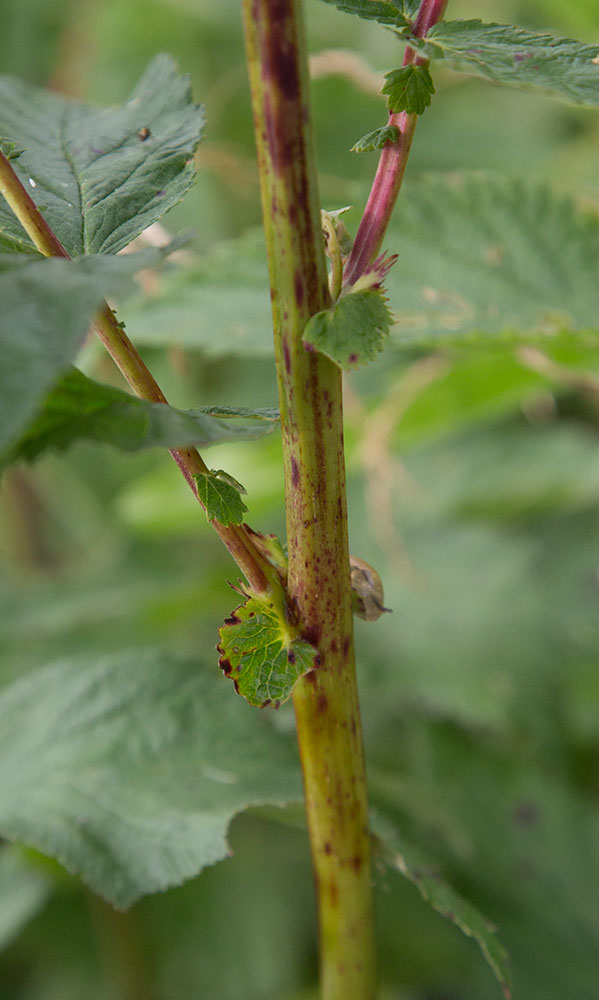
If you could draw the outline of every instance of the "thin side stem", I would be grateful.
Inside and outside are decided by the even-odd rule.
[[[39,211],[33,200],[18,178],[6,156],[0,150],[0,192],[3,196],[38,250],[45,256],[70,257],[55,235]]]
[[[386,144],[381,153],[377,170],[365,210],[356,235],[353,248],[346,263],[344,275],[344,284],[353,284],[363,273],[378,254],[401,187],[417,122],[418,115],[401,112],[396,114],[390,113],[388,124],[398,128],[398,138],[392,143]],[[412,30],[413,37],[424,37],[430,28],[443,16],[448,0],[423,0]],[[409,45],[404,54],[403,65],[427,65],[428,61],[418,55]]]
[[[320,925],[321,993],[323,1000],[373,1000],[375,993],[375,956],[366,785],[354,659],[343,442],[341,370],[326,356],[305,351],[301,339],[309,317],[329,304],[309,110],[307,65],[301,0],[244,0],[244,20],[270,277],[285,468],[287,534],[289,561],[288,593],[305,637],[317,647],[321,665],[296,684],[294,701]]]
[[[167,400],[140,355],[123,330],[109,306],[105,302],[94,318],[94,329],[129,385],[138,396],[152,402],[167,404]],[[0,191],[36,247],[45,256],[71,258],[51,229],[15,173],[8,159],[0,152]],[[258,594],[272,593],[273,588],[280,593],[281,586],[275,571],[256,547],[246,526],[225,526],[213,520],[214,528],[246,577],[251,588]],[[199,502],[194,475],[209,470],[197,450],[193,448],[170,449],[170,453]]]

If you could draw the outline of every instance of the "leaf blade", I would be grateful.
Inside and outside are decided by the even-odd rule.
[[[358,16],[364,19],[375,20],[384,25],[406,28],[410,26],[410,16],[415,14],[415,4],[409,0],[393,0],[389,2],[378,0],[323,0],[325,3],[336,6],[340,11]]]
[[[399,131],[397,127],[387,125],[371,131],[367,133],[363,136],[352,146],[350,151],[359,153],[364,152],[368,152],[383,148],[389,142],[393,143],[398,139]]]
[[[237,607],[225,624],[219,629],[220,641],[217,648],[221,655],[219,662],[226,676],[233,680],[236,691],[253,706],[262,708],[272,704],[276,708],[288,700],[298,679],[314,667],[317,661],[317,653],[314,647],[299,638],[273,604],[250,596],[244,604]]]
[[[53,384],[73,360],[85,338],[94,314],[109,291],[126,291],[134,271],[148,263],[148,255],[144,253],[119,258],[92,256],[77,260],[43,259],[36,255],[23,255],[0,258],[0,298],[3,304],[0,332],[4,363],[0,368],[0,453],[4,453],[20,437]]]
[[[451,179],[431,176],[413,188],[398,206],[387,231],[390,245],[403,250],[386,283],[395,321],[391,334],[394,343],[431,346],[507,337],[515,343],[529,341],[534,334],[541,339],[566,331],[597,330],[595,261],[599,252],[599,221],[591,215],[581,213],[569,199],[553,194],[546,186],[514,179],[465,174]]]
[[[207,473],[200,473],[194,476],[197,486],[198,496],[205,509],[208,521],[215,520],[226,526],[233,525],[238,525],[242,523],[244,514],[248,509],[241,497],[241,491],[240,484],[234,484],[230,479],[220,478],[218,474],[212,470]]]
[[[427,66],[422,64],[410,64],[385,74],[386,82],[381,92],[386,95],[389,109],[393,114],[404,111],[408,114],[416,114],[421,115],[430,104],[432,96],[435,92],[433,81]]]
[[[466,936],[474,939],[498,981],[507,1000],[511,998],[512,985],[508,954],[496,934],[496,927],[482,915],[479,910],[457,892],[444,879],[431,859],[400,836],[392,825],[375,818],[374,826],[380,833],[374,838],[375,848],[380,859],[390,868],[396,871],[415,886],[424,900],[442,916],[454,923]]]
[[[381,290],[370,289],[362,291],[355,291],[342,296],[331,308],[320,312],[311,317],[304,331],[303,343],[310,348],[324,353],[346,370],[356,367],[374,358],[383,348],[388,337],[391,321],[391,316]]]
[[[0,131],[24,149],[13,168],[42,211],[44,217],[71,257],[94,253],[115,254],[181,199],[194,181],[193,153],[201,137],[204,120],[203,111],[192,102],[188,79],[177,75],[174,62],[163,54],[152,61],[126,103],[111,109],[91,108],[54,93],[49,93],[8,77],[0,78]],[[0,245],[11,250],[30,250],[30,241],[6,204],[0,199]],[[149,130],[148,138],[142,138],[144,128]]]
[[[142,895],[177,885],[228,855],[227,830],[233,816],[252,805],[302,800],[301,781],[293,747],[267,724],[260,721],[194,662],[144,650],[98,658],[83,665],[78,659],[41,668],[6,688],[0,696],[0,789],[0,830],[7,839],[24,842],[51,856],[118,907],[125,908]]]
[[[441,59],[451,69],[476,75],[506,85],[540,90],[554,97],[589,106],[599,106],[599,45],[589,45],[574,40],[546,34],[537,34],[518,27],[483,22],[479,20],[441,21],[428,33],[423,52],[430,60]]]
[[[45,400],[42,407],[26,431],[10,450],[0,455],[0,466],[21,459],[31,461],[47,450],[65,450],[78,441],[85,440],[111,445],[126,452],[133,452],[152,447],[204,447],[221,442],[251,439],[270,433],[277,417],[258,414],[260,425],[241,427],[200,410],[187,411],[137,398],[120,389],[99,383],[73,368],[64,374]],[[256,418],[255,411],[231,408],[227,416]]]

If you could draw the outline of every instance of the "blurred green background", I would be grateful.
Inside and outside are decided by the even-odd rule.
[[[589,1000],[597,996],[599,699],[597,382],[590,373],[594,350],[582,338],[580,355],[571,347],[549,361],[540,352],[523,355],[507,343],[424,352],[395,350],[348,379],[346,397],[351,549],[380,570],[392,612],[375,625],[357,622],[359,666],[372,797],[441,862],[447,878],[496,923],[512,956],[516,1000]],[[44,662],[138,645],[163,645],[195,655],[219,684],[215,629],[236,602],[225,580],[236,577],[233,567],[168,457],[154,451],[130,458],[93,445],[8,471],[0,495],[0,676],[3,684]],[[262,814],[245,814],[233,822],[233,856],[181,887],[118,914],[55,866],[33,855],[25,859],[40,881],[21,881],[7,868],[0,876],[0,1000],[300,1000],[315,997],[316,953],[311,878],[305,833]],[[238,3],[229,0],[5,0],[0,8],[0,70],[99,104],[123,101],[155,52],[172,52],[207,111],[208,131],[198,153],[198,185],[164,221],[170,232],[194,226],[200,251],[261,221]],[[437,95],[418,126],[408,173],[474,171],[541,180],[595,213],[599,205],[596,114],[436,69]],[[354,202],[374,171],[376,156],[350,154],[353,142],[386,119],[376,74],[398,65],[397,44],[385,30],[311,0],[306,4],[314,72],[313,99],[322,201],[330,209]],[[424,904],[414,888],[389,871],[377,875],[383,1000],[493,1000],[501,992],[473,944]],[[272,358],[261,355],[215,357],[174,343],[143,352],[174,405],[277,405]],[[276,434],[261,441],[211,449],[209,464],[230,471],[248,489],[251,525],[284,535],[280,442]],[[450,1],[450,17],[481,17],[591,41],[599,41],[599,10],[593,0]],[[117,382],[109,361],[91,344],[81,361],[96,377]],[[344,50],[342,75],[330,75],[331,49]],[[288,707],[277,723],[293,725]]]

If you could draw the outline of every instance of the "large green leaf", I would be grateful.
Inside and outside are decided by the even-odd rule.
[[[560,331],[598,330],[595,262],[599,254],[599,219],[577,210],[572,201],[534,182],[470,175],[447,178],[432,175],[402,192],[384,244],[400,258],[384,280],[395,321],[390,337],[398,344],[448,345],[500,337],[516,343],[530,340],[534,334],[550,343]],[[272,353],[272,329],[265,250],[261,233],[253,231],[219,245],[205,257],[163,275],[156,295],[129,303],[126,326],[135,343],[161,344],[174,343],[197,348],[212,357],[235,354],[260,356]]]
[[[532,333],[542,336],[588,328],[598,330],[596,264],[599,254],[599,218],[578,212],[572,202],[535,183],[470,175],[457,179],[428,178],[401,198],[386,235],[386,245],[400,257],[385,282],[396,324],[391,333],[398,343],[417,342],[432,344],[460,342],[474,334],[491,336],[510,332],[514,340],[529,340]]]
[[[599,106],[599,45],[592,45],[547,34],[540,35],[518,27],[491,23],[487,24],[479,20],[441,21],[428,33],[423,53],[430,59],[441,59],[452,69],[484,77],[493,81],[513,86],[538,89],[553,96],[576,103],[594,106]]]
[[[93,256],[72,261],[64,259],[42,259],[35,255],[7,255],[0,259],[0,301],[2,305],[0,320],[0,343],[2,350],[2,364],[0,368],[0,453],[5,452],[21,435],[53,384],[73,360],[87,333],[94,314],[108,291],[123,291],[128,285],[135,270],[149,262],[146,252],[122,257]]]
[[[193,103],[188,78],[178,76],[173,60],[164,54],[153,59],[125,105],[99,110],[7,77],[0,79],[0,133],[24,150],[12,164],[51,227],[71,256],[93,253],[115,253],[176,204],[191,187],[194,177],[193,153],[199,141],[204,123],[203,109]],[[0,246],[25,250],[32,244],[6,204],[0,198]]]
[[[153,652],[143,651],[92,660],[64,662],[35,671],[6,689],[0,698],[0,832],[6,838],[24,842],[55,858],[117,906],[126,907],[141,895],[179,884],[228,854],[226,831],[233,816],[250,805],[301,800],[301,782],[295,753],[290,743],[275,732],[267,719],[250,712],[213,670],[206,671],[197,661],[181,661]]]
[[[60,380],[45,400],[42,408],[26,432],[5,456],[0,455],[0,464],[20,458],[31,460],[47,449],[65,449],[78,440],[91,440],[111,445],[129,452],[151,447],[205,446],[228,441],[259,437],[272,431],[274,424],[271,420],[260,420],[252,426],[237,426],[228,419],[220,419],[199,410],[186,411],[136,398],[125,391],[92,380],[73,367]],[[227,415],[253,417],[252,410]]]

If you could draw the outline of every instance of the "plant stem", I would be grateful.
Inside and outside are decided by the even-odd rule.
[[[373,1000],[375,989],[375,959],[366,784],[354,660],[343,443],[341,370],[326,357],[303,349],[302,334],[309,317],[329,304],[309,112],[306,50],[300,0],[244,0],[244,19],[270,277],[284,457],[289,565],[288,594],[298,614],[304,637],[319,648],[320,666],[298,682],[293,693],[319,913],[322,1000]]]
[[[398,128],[398,138],[392,143],[386,144],[382,150],[369,198],[356,235],[353,248],[347,260],[344,272],[344,284],[354,284],[379,252],[403,179],[417,122],[418,114],[390,113],[388,124]],[[443,15],[448,0],[423,0],[412,30],[412,36],[424,37],[428,31]],[[419,56],[409,45],[404,54],[403,64],[427,65],[429,61]]]
[[[99,337],[129,385],[138,396],[152,402],[166,404],[167,400],[140,355],[119,324],[112,309],[105,302],[94,318],[94,326]],[[51,229],[15,173],[8,159],[0,152],[0,191],[36,247],[43,255],[70,259],[69,255]],[[281,592],[281,586],[275,571],[255,545],[245,525],[224,526],[213,520],[214,528],[246,577],[251,588],[258,594],[269,594],[274,590]],[[197,450],[193,448],[168,449],[199,502],[194,475],[209,470]]]

